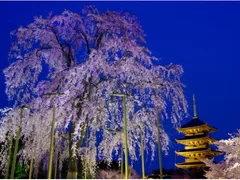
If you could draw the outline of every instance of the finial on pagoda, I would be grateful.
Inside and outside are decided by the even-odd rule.
[[[197,114],[196,105],[195,95],[193,93],[193,101],[194,113],[194,117],[192,118],[197,118]]]

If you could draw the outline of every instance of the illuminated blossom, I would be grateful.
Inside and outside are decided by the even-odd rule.
[[[240,130],[238,130],[238,132],[234,134],[228,134],[232,137],[226,140],[219,140],[221,141],[214,143],[216,144],[219,151],[221,151],[225,153],[224,158],[221,162],[217,163],[214,163],[213,160],[206,160],[204,161],[209,168],[210,166],[210,170],[206,172],[206,177],[212,179],[239,179],[240,177],[240,162],[239,164],[240,158]]]

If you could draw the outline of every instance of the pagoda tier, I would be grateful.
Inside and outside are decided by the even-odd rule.
[[[188,157],[186,158],[202,159],[209,157],[210,157],[222,154],[221,152],[217,151],[215,151],[211,148],[206,147],[206,148],[190,149],[188,150],[176,151],[176,155],[177,154],[181,156]]]
[[[177,128],[178,131],[185,134],[187,136],[195,135],[200,134],[202,134],[208,132],[215,132],[216,130],[217,129],[210,126],[206,123],[205,123],[196,117],[194,117],[190,122],[184,125],[180,128]]]
[[[206,167],[205,163],[198,161],[200,162],[187,162],[176,164],[175,165],[176,167],[184,169],[198,168],[202,168]]]
[[[193,119],[184,125],[176,129],[181,133],[185,134],[185,137],[180,139],[176,139],[176,143],[177,142],[184,145],[184,150],[174,152],[178,155],[185,157],[185,162],[175,164],[177,167],[185,169],[203,168],[206,166],[201,160],[208,158],[214,157],[214,156],[222,154],[222,152],[216,151],[209,147],[209,143],[210,144],[217,140],[211,138],[208,134],[209,132],[213,132],[217,129],[210,126],[206,123],[200,120],[197,116],[196,110],[195,97],[193,97],[194,107],[194,115]]]
[[[207,136],[204,132],[204,134],[193,136],[187,136],[183,138],[179,139],[176,139],[176,142],[180,143],[178,144],[182,144],[184,145],[193,147],[193,148],[200,145],[209,144],[215,142],[213,141],[217,141],[216,140],[212,138],[208,135]]]

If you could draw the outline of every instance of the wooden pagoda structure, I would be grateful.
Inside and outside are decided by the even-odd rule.
[[[200,120],[197,116],[195,97],[193,94],[193,98],[194,114],[193,119],[179,128],[177,128],[178,131],[186,135],[185,136],[185,137],[180,139],[176,139],[177,143],[183,144],[185,146],[184,150],[178,151],[176,151],[176,154],[185,157],[185,162],[184,162],[176,164],[174,165],[179,168],[191,170],[195,169],[202,169],[207,165],[201,161],[202,159],[214,157],[214,156],[222,154],[222,152],[216,151],[212,149],[212,148],[208,145],[217,140],[211,138],[208,134],[208,133],[217,131],[216,130],[216,128],[212,127],[206,123]]]

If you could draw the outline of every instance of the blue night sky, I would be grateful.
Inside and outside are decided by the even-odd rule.
[[[1,24],[0,33],[0,57],[1,61],[0,68],[0,108],[10,105],[5,94],[4,76],[2,70],[9,65],[8,58],[8,53],[10,46],[10,31],[17,29],[20,25],[25,26],[33,21],[33,17],[42,15],[45,18],[51,10],[55,14],[60,14],[65,8],[74,12],[80,12],[84,5],[95,5],[101,13],[109,10],[118,11],[125,10],[137,15],[146,34],[147,45],[154,55],[162,59],[163,64],[173,63],[182,65],[185,71],[182,78],[182,82],[186,85],[185,92],[185,96],[189,104],[189,118],[184,119],[183,123],[189,121],[193,115],[192,94],[196,95],[198,117],[219,130],[211,135],[217,139],[225,139],[229,137],[228,133],[235,132],[240,126],[238,114],[240,106],[240,85],[239,81],[240,73],[239,69],[240,63],[240,2],[0,2],[0,20]],[[169,123],[163,124],[167,130],[171,139],[171,143],[169,155],[163,157],[163,168],[174,168],[174,162],[181,162],[181,158],[175,156],[174,151],[184,148],[176,144],[174,139],[183,137],[174,130]],[[149,158],[146,162],[146,171],[150,172],[154,169],[158,168],[157,160],[152,163]],[[134,164],[140,174],[140,160]]]

